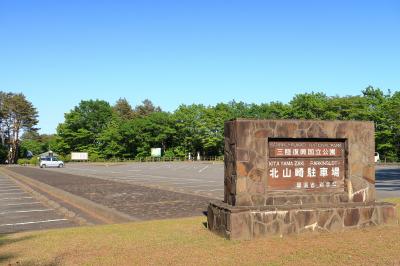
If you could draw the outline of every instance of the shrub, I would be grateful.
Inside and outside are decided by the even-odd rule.
[[[163,157],[171,158],[175,157],[175,154],[173,150],[171,149],[169,149],[165,151]]]
[[[18,159],[17,163],[20,165],[38,165],[39,163],[38,159],[37,157],[33,157],[30,159],[24,158]]]
[[[38,157],[33,157],[29,160],[29,164],[34,165],[39,165],[39,161]]]
[[[27,165],[29,163],[29,159],[18,159],[17,163],[20,165]]]
[[[63,155],[59,156],[59,159],[63,161],[65,163],[72,161],[71,160],[71,155],[69,154],[65,155]]]
[[[92,162],[98,162],[105,161],[103,157],[97,153],[95,152],[91,153],[89,153],[89,161]]]

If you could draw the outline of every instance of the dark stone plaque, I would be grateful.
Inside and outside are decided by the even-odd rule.
[[[343,192],[345,171],[344,166],[344,142],[340,141],[328,141],[276,140],[271,140],[268,144],[269,150],[268,169],[268,190],[310,190],[314,191],[329,190],[339,190]]]

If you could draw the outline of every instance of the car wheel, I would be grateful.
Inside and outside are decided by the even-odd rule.
[[[59,164],[59,166],[57,167],[62,168],[63,166],[63,164]]]
[[[42,168],[46,168],[46,165],[44,164],[43,163]]]

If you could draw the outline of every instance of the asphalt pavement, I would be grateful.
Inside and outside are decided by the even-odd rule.
[[[9,233],[30,230],[48,229],[74,226],[78,225],[74,222],[57,213],[55,210],[50,207],[45,205],[34,198],[30,193],[26,192],[16,183],[10,178],[1,174],[0,175],[0,234],[5,233]]]
[[[377,193],[377,197],[381,199],[383,198],[387,198],[400,197],[400,166],[378,166],[376,169],[376,183],[375,185]]]
[[[51,171],[44,169],[28,167],[9,167],[9,170],[50,186],[67,192],[71,194],[129,215],[131,220],[148,220],[186,217],[203,215],[206,210],[209,203],[212,199],[197,195],[182,193],[133,184],[128,184],[112,180],[96,178]],[[91,211],[96,214],[96,208]]]
[[[215,163],[205,162],[151,162],[147,163],[131,163],[109,164],[90,164],[72,163],[68,164],[63,168],[52,168],[40,169],[44,171],[53,171],[103,179],[126,183],[146,186],[161,189],[203,196],[222,200],[224,191],[223,181],[224,171],[223,163],[219,162]]]
[[[79,163],[67,164],[65,168],[49,168],[45,169],[26,167],[17,167],[9,168],[16,171],[51,185],[101,204],[130,214],[144,220],[165,218],[182,217],[201,214],[210,199],[223,199],[223,163],[185,162],[159,162],[156,163],[87,164]],[[0,174],[0,233],[7,233],[28,230],[33,230],[77,226],[76,222],[68,219],[50,207],[38,201],[29,193],[25,191],[9,177]],[[400,166],[376,166],[376,186],[378,199],[400,197]]]

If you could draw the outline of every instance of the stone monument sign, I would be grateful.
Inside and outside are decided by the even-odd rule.
[[[396,212],[394,204],[375,201],[374,124],[370,122],[348,121],[271,120],[250,120],[236,119],[225,123],[225,155],[224,202],[211,202],[208,208],[208,225],[209,229],[230,239],[247,239],[274,234],[287,234],[308,231],[331,231],[397,222]]]

